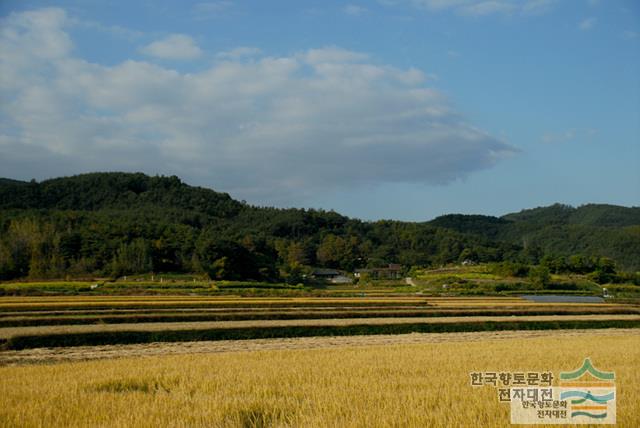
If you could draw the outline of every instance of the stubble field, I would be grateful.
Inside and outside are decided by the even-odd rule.
[[[596,366],[616,373],[618,392],[618,427],[640,426],[640,372],[640,333],[635,329],[618,334],[601,330],[576,334],[545,332],[538,337],[473,338],[465,341],[357,346],[344,345],[314,349],[296,349],[141,357],[41,365],[7,366],[0,369],[0,426],[139,426],[143,427],[168,426],[349,426],[360,427],[383,426],[461,426],[488,427],[509,425],[509,406],[498,401],[496,390],[491,387],[472,388],[469,383],[469,371],[565,371],[577,368],[588,355]]]
[[[227,298],[126,296],[0,297],[0,427],[188,426],[253,427],[277,426],[305,427],[508,426],[509,404],[500,403],[493,387],[471,388],[468,376],[471,371],[565,371],[577,369],[588,356],[599,369],[617,372],[618,426],[640,426],[640,372],[640,308],[634,304],[536,303],[517,298],[445,298],[399,297],[377,298]]]

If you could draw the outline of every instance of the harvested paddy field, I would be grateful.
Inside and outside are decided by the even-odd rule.
[[[363,338],[326,338],[288,339],[282,342],[262,342],[266,346],[279,346],[285,348],[245,351],[230,342],[226,352],[201,354],[197,348],[208,344],[184,344],[193,347],[194,355],[154,355],[147,353],[145,357],[0,367],[0,426],[14,427],[43,426],[61,427],[120,426],[152,427],[161,426],[225,427],[274,426],[308,427],[327,426],[369,427],[373,426],[434,427],[469,426],[496,427],[509,426],[509,404],[499,402],[495,387],[470,387],[470,373],[488,371],[558,372],[575,370],[588,355],[597,368],[614,372],[618,390],[617,421],[620,427],[640,426],[640,414],[637,403],[640,399],[640,330],[622,331],[614,329],[608,331],[463,333],[440,335],[416,335],[373,338],[372,343],[362,344]]]
[[[168,323],[141,323],[108,325],[108,324],[89,325],[18,327],[0,329],[0,339],[7,339],[17,336],[35,336],[48,334],[67,335],[86,333],[104,332],[115,333],[122,331],[132,331],[136,332],[174,330],[172,331],[272,327],[288,327],[305,326],[338,327],[355,325],[372,326],[394,324],[410,324],[429,323],[433,324],[446,323],[458,324],[463,322],[486,323],[490,322],[499,323],[517,322],[548,321],[640,321],[640,315],[549,315],[545,316],[509,316],[505,317],[497,316],[447,317],[419,318],[380,318],[354,319],[273,320],[251,321],[229,321]]]
[[[552,338],[564,337],[568,338],[588,336],[593,337],[634,336],[640,335],[640,329],[614,329],[597,329],[506,331],[443,333],[419,333],[388,335],[372,335],[325,337],[307,337],[241,340],[229,340],[186,342],[157,342],[145,344],[89,346],[26,349],[17,351],[0,351],[0,365],[16,365],[117,358],[148,356],[196,354],[274,350],[313,349],[323,348],[373,346],[454,342],[469,342],[511,339]]]
[[[639,375],[635,368],[640,365],[640,307],[633,304],[605,303],[540,303],[517,298],[390,297],[360,298],[263,298],[168,296],[47,296],[0,298],[0,427],[41,426],[208,426],[221,427],[296,426],[467,426],[470,420],[477,426],[506,426],[509,422],[509,405],[499,403],[494,388],[475,389],[468,385],[470,370],[573,370],[586,357],[620,377],[618,420],[621,426],[638,426],[640,417],[634,403],[640,398]]]
[[[177,322],[210,321],[269,320],[366,318],[395,317],[400,318],[423,317],[444,317],[448,316],[465,317],[490,316],[514,316],[523,314],[522,308],[435,308],[425,309],[417,308],[397,309],[375,308],[328,308],[324,309],[304,308],[275,308],[270,310],[250,309],[184,309],[179,311],[174,309],[142,310],[110,310],[63,312],[50,311],[11,313],[0,315],[0,328],[10,327],[89,324],[118,324],[142,322]],[[625,315],[640,314],[640,309],[624,308],[591,308],[569,307],[550,308],[540,307],[527,307],[526,315],[587,315],[610,314]]]
[[[0,299],[0,349],[11,350],[46,347],[95,346],[143,343],[282,338],[320,336],[338,336],[481,331],[609,328],[640,328],[640,308],[633,305],[597,303],[537,303],[517,298],[435,298],[413,297],[365,298],[266,298],[155,296],[52,296],[48,297],[8,297]]]

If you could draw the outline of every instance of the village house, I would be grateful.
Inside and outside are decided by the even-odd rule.
[[[312,272],[312,277],[316,279],[323,280],[331,283],[338,284],[348,284],[353,282],[352,278],[345,275],[341,272],[337,270],[333,269],[324,269],[320,268],[316,269]]]

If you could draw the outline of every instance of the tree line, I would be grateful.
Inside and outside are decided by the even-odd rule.
[[[624,217],[621,225],[536,223],[540,217],[520,219],[479,216],[448,216],[422,223],[391,221],[366,222],[348,218],[332,211],[257,207],[233,200],[229,195],[187,185],[175,177],[150,177],[143,174],[96,173],[45,181],[41,183],[0,180],[0,279],[116,276],[153,272],[196,272],[217,279],[247,279],[298,282],[316,266],[351,271],[358,268],[382,266],[396,262],[405,266],[436,266],[466,260],[478,262],[545,263],[551,269],[564,269],[563,265],[546,261],[563,259],[580,254],[586,260],[605,257],[622,270],[637,270],[640,251],[640,225],[629,226],[630,219]]]

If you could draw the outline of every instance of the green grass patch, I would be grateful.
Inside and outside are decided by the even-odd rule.
[[[25,282],[0,284],[0,296],[27,296],[50,295],[192,295],[224,295],[230,292],[238,292],[244,296],[299,296],[308,293],[312,290],[301,284],[292,285],[284,283],[274,283],[247,281],[205,281],[176,276],[176,279],[150,281],[143,277],[138,279],[127,277],[127,280],[92,282],[56,281],[46,282]]]
[[[636,303],[640,303],[637,299],[640,299],[640,286],[632,284],[608,284],[603,286],[603,287],[607,289],[608,294],[613,296],[617,299],[635,299]]]

